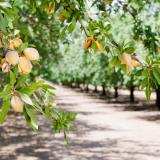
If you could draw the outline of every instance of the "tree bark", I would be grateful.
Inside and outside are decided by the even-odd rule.
[[[106,94],[105,86],[103,84],[102,86],[102,95],[105,96]]]
[[[95,85],[94,93],[95,92],[99,91],[97,89],[97,85]]]
[[[71,83],[70,86],[71,88],[75,88],[73,86],[73,83]]]
[[[134,88],[136,87],[132,86],[130,88],[130,101],[132,104],[135,100],[134,93]]]
[[[114,87],[115,93],[114,91],[114,96],[116,99],[119,95],[118,94],[118,87]]]
[[[160,85],[157,90],[156,88],[156,105],[158,108],[159,111],[160,109]]]
[[[80,88],[80,84],[78,82],[76,85],[77,88]]]
[[[87,92],[89,92],[89,88],[87,83],[85,90]]]

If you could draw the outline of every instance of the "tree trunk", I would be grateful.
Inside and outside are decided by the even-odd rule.
[[[80,88],[80,84],[78,82],[76,85],[77,88]]]
[[[118,87],[114,87],[115,92],[114,93],[114,97],[117,98],[118,96]]]
[[[89,92],[89,88],[87,83],[85,91],[88,92]]]
[[[160,85],[157,90],[156,88],[156,105],[158,108],[159,111],[160,109]]]
[[[95,92],[99,91],[97,89],[97,85],[95,85],[94,93]]]
[[[105,96],[106,94],[105,86],[103,84],[102,86],[102,95]]]
[[[130,88],[130,101],[132,104],[135,100],[134,93],[134,88],[136,87],[132,86]]]
[[[70,86],[71,88],[75,88],[73,86],[73,83],[71,83]]]
[[[71,87],[74,88],[75,88],[75,83],[71,83]]]

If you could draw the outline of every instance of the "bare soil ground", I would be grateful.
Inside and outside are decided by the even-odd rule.
[[[70,140],[69,145],[65,145],[62,134],[58,135],[53,135],[51,131],[49,123],[41,117],[39,117],[40,123],[40,129],[38,133],[34,133],[31,129],[26,126],[24,119],[20,114],[10,113],[5,122],[0,128],[0,160],[160,160],[160,113],[153,108],[147,109],[146,105],[142,105],[141,103],[129,104],[125,95],[121,96],[118,100],[102,98],[94,94],[83,93],[78,90],[57,86],[57,106],[68,111],[72,111],[79,112],[75,123],[76,127],[74,131],[69,134]],[[143,95],[139,94],[138,95],[137,99],[143,99]],[[137,109],[133,110],[135,106]]]

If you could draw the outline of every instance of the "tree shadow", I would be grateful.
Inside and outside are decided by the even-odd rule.
[[[160,123],[160,113],[156,113],[151,115],[149,112],[147,115],[139,116],[137,116],[137,118],[142,119],[147,121],[151,121],[152,123],[152,121],[158,123]]]
[[[113,93],[108,91],[106,96],[102,95],[100,95],[100,92],[96,92],[96,93],[91,90],[90,91],[86,93],[82,93],[82,94],[83,94],[93,99],[98,99],[101,101],[97,102],[93,102],[96,103],[105,103],[107,108],[107,104],[113,104],[113,108],[115,108],[119,110],[126,111],[157,111],[158,109],[155,104],[155,101],[153,100],[152,99],[149,103],[145,100],[147,99],[142,99],[142,97],[135,97],[135,101],[134,102],[130,102],[130,98],[129,95],[119,95],[119,97],[115,98]],[[78,93],[81,93],[81,92],[82,91],[78,88],[74,88],[74,91]],[[68,88],[69,90],[69,87],[65,87]],[[87,104],[86,101],[85,103]],[[82,101],[81,103],[83,103]],[[89,101],[88,103],[90,103]]]
[[[50,126],[48,122],[40,116],[38,117],[39,121],[40,129],[38,134],[33,132],[30,128],[26,126],[26,123],[23,118],[21,114],[15,114],[12,112],[10,112],[4,124],[0,128],[0,160],[17,160],[18,158],[24,160],[74,160],[130,160],[128,159],[137,160],[146,160],[141,158],[148,156],[151,160],[150,155],[156,158],[160,156],[160,150],[159,152],[160,145],[141,143],[137,141],[128,140],[124,137],[117,138],[113,137],[109,138],[99,137],[104,135],[97,134],[97,138],[100,138],[100,141],[88,136],[92,134],[90,133],[105,131],[106,134],[110,134],[114,132],[118,134],[120,130],[113,129],[111,124],[111,126],[106,126],[104,127],[99,125],[91,124],[85,120],[76,120],[75,123],[76,128],[70,133],[69,138],[70,140],[68,145],[66,145],[62,134],[58,135],[53,135]],[[69,106],[73,108],[76,104],[76,108],[80,107],[76,102],[72,102],[68,103],[68,102],[58,102],[58,105],[62,105],[64,109],[68,110],[72,109]],[[102,104],[101,107],[107,107],[107,100],[97,100],[93,103]],[[83,116],[94,115],[95,113],[88,111],[80,111],[79,114]],[[107,115],[107,113],[97,109],[97,113],[102,113]],[[82,101],[85,105],[89,105],[91,102]],[[65,94],[62,99],[62,100],[66,98]],[[123,104],[119,104],[115,108],[120,106]],[[97,99],[92,96],[92,99]],[[58,101],[62,101],[59,98]],[[126,109],[128,104],[126,103]],[[89,96],[88,92],[86,95]]]
[[[33,132],[30,128],[25,125],[25,121],[19,113],[15,118],[15,114],[11,112],[3,126],[0,127],[1,134],[0,137],[0,155],[2,160],[18,159],[19,156],[22,159],[36,159],[40,160],[49,159],[54,160],[64,159],[65,156],[69,156],[71,160],[72,159],[78,159],[76,158],[87,160],[91,158],[95,159],[100,158],[103,160],[103,152],[101,149],[110,145],[114,146],[117,142],[117,140],[111,140],[101,141],[97,141],[82,139],[92,131],[103,131],[101,130],[113,131],[112,127],[103,127],[96,125],[89,124],[85,121],[77,120],[75,123],[76,129],[71,132],[70,140],[69,145],[65,145],[64,138],[63,140],[63,135],[58,136],[53,135],[50,128],[49,123],[40,116],[39,121],[40,119],[40,130],[38,134]],[[79,114],[84,114],[83,112]],[[12,123],[8,122],[12,121]],[[104,159],[105,160],[105,155]]]

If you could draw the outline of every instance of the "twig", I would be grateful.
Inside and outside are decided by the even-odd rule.
[[[80,23],[82,28],[85,33],[86,36],[88,37],[89,36],[85,28],[82,24],[80,21]]]

